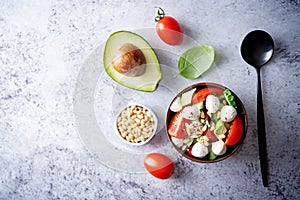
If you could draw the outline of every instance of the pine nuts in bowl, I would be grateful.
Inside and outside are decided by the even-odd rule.
[[[143,105],[135,104],[130,104],[121,110],[118,114],[116,120],[115,127],[117,134],[121,139],[123,141],[130,145],[139,146],[143,145],[149,142],[156,133],[157,125],[157,118],[153,112],[147,107]]]

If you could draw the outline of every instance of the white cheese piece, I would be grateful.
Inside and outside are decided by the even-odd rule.
[[[184,146],[183,145],[183,139],[173,137],[171,138],[173,143],[178,147]]]
[[[236,117],[237,113],[236,109],[232,106],[228,105],[225,105],[221,110],[221,120],[225,122],[229,122],[234,121],[232,120]]]
[[[218,98],[219,97],[217,97],[213,95],[208,95],[206,99],[206,104],[205,102],[206,108],[209,111],[207,112],[214,113],[219,109],[220,102]]]
[[[222,140],[218,140],[218,141],[212,143],[212,150],[215,155],[223,155],[226,151],[227,148],[225,144]]]
[[[182,111],[182,117],[189,120],[197,120],[200,116],[200,110],[199,110],[196,108],[192,106],[189,106],[185,107]]]
[[[209,147],[204,146],[202,143],[198,142],[192,147],[191,154],[194,156],[199,158],[203,158],[204,157],[209,153],[208,148]]]

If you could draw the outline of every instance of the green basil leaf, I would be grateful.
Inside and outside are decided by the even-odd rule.
[[[182,76],[189,79],[193,79],[197,78],[210,68],[214,61],[215,54],[214,49],[213,47],[205,45],[201,45],[199,46],[195,46],[189,49],[185,52],[183,53],[178,62],[178,66],[179,72]]]

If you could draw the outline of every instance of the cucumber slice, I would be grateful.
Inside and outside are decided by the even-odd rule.
[[[181,105],[184,106],[191,104],[192,98],[194,93],[196,89],[197,88],[195,88],[191,90],[182,94],[181,97]]]
[[[215,126],[214,134],[215,133],[217,135],[225,134],[227,131],[226,127],[225,126],[223,121],[222,120],[218,120]]]
[[[182,108],[181,102],[181,98],[179,97],[177,97],[171,105],[170,108],[171,111],[176,112],[180,111]]]
[[[193,105],[196,109],[201,110],[204,108],[204,102],[202,101],[198,103]]]
[[[214,153],[212,150],[213,149],[210,149],[209,154],[209,158],[207,159],[212,160],[213,160],[218,156],[215,154]]]

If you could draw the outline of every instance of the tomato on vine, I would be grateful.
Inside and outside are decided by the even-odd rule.
[[[156,18],[155,16],[155,21],[157,22],[156,27],[156,31],[161,40],[170,45],[180,45],[183,40],[183,32],[181,27],[177,20],[170,16],[165,16],[165,13],[163,9],[159,8],[157,14]]]

